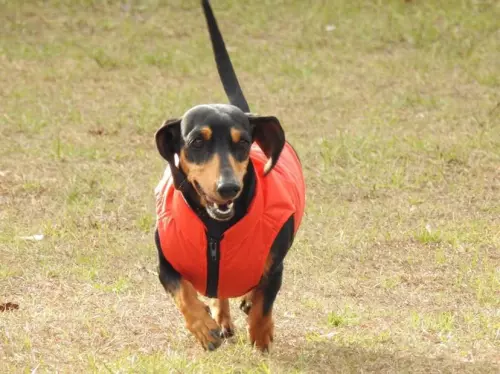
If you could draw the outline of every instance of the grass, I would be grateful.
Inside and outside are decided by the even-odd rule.
[[[500,4],[494,0],[412,1],[266,1],[250,2],[212,1],[251,108],[257,113],[277,115],[303,162],[308,186],[308,204],[304,223],[286,263],[284,285],[276,303],[276,338],[273,352],[266,357],[250,349],[245,336],[245,319],[232,304],[238,335],[214,353],[204,353],[183,327],[182,319],[157,281],[155,249],[152,234],[155,219],[153,190],[165,166],[154,147],[153,134],[165,118],[179,116],[192,105],[205,102],[226,102],[215,68],[202,13],[197,1],[0,1],[0,302],[16,302],[20,309],[0,314],[0,361],[5,372],[237,372],[254,373],[329,372],[498,372],[500,364],[500,61]],[[34,241],[21,238],[42,233],[45,239]]]

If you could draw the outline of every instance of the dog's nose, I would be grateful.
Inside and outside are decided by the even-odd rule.
[[[234,182],[223,182],[218,184],[217,189],[218,194],[224,199],[230,199],[235,197],[239,192],[241,188],[240,185]]]

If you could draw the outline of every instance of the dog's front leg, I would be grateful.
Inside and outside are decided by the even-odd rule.
[[[160,275],[160,279],[166,291],[172,294],[176,305],[183,315],[185,320],[187,329],[195,336],[205,349],[214,350],[221,345],[221,333],[218,325],[211,316],[209,307],[199,300],[197,293],[191,283],[184,279],[180,278],[176,284],[162,282],[165,278]]]
[[[281,265],[272,272],[268,273],[258,286],[252,293],[248,295],[251,299],[251,306],[248,315],[248,330],[250,342],[262,351],[269,351],[271,342],[273,341],[274,333],[274,322],[272,314],[273,303],[281,286],[282,280],[283,266]]]
[[[282,280],[284,264],[283,261],[287,253],[293,242],[294,224],[293,215],[284,225],[275,239],[272,246],[265,265],[264,273],[257,287],[244,296],[240,307],[248,316],[248,330],[251,343],[263,351],[268,351],[274,336],[274,322],[272,314],[272,310],[274,302],[282,284]]]
[[[221,345],[221,333],[218,325],[215,320],[211,317],[209,307],[198,299],[198,295],[191,283],[184,279],[181,279],[178,286],[172,294],[178,308],[183,315],[186,322],[186,326],[191,333],[196,337],[205,349],[214,350]]]
[[[188,329],[198,340],[206,350],[214,350],[221,345],[222,341],[220,337],[221,332],[215,320],[211,317],[209,307],[199,300],[197,292],[189,281],[183,279],[180,275],[165,258],[159,248],[158,252],[159,256],[159,277],[160,281],[167,292],[172,295],[176,305],[183,315]]]

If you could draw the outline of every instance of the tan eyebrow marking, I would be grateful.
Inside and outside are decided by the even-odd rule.
[[[201,128],[200,132],[201,134],[205,140],[210,140],[212,136],[212,131],[210,127],[206,126],[205,126]]]
[[[241,137],[241,131],[237,130],[233,128],[232,127],[230,131],[231,133],[231,137],[233,142],[236,143],[240,141]]]

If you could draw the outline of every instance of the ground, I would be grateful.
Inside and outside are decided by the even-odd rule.
[[[216,71],[199,1],[0,0],[0,303],[17,303],[20,309],[0,313],[0,361],[4,372],[246,372],[250,373],[333,372],[496,372],[500,369],[500,37],[500,3],[494,0],[269,1],[237,2],[222,0],[211,1],[253,112],[278,116],[301,158],[307,182],[307,209],[303,224],[285,266],[284,285],[277,299],[275,344],[269,356],[254,351],[247,342],[244,315],[232,304],[238,335],[213,353],[204,352],[184,327],[182,319],[157,279],[153,231],[155,218],[153,190],[166,166],[154,147],[153,134],[165,119],[178,116],[194,104],[226,101]]]

